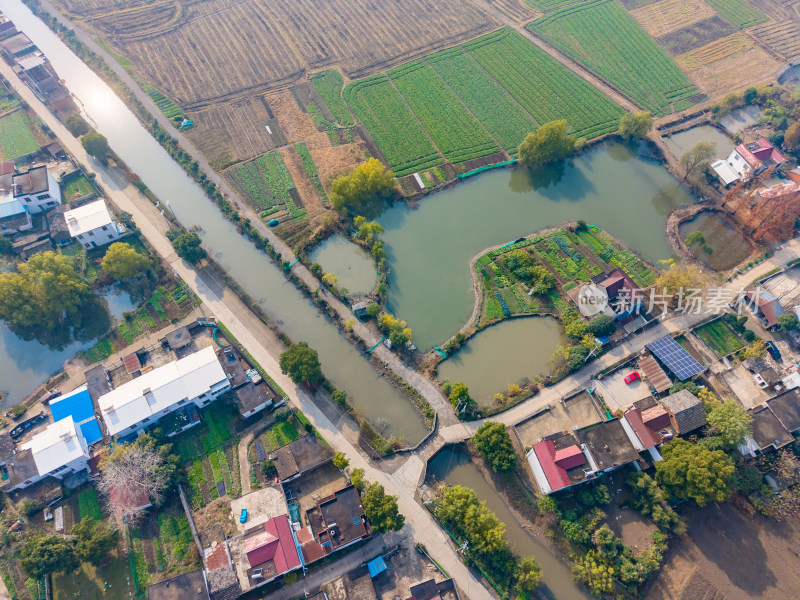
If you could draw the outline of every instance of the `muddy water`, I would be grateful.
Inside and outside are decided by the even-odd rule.
[[[506,320],[488,328],[472,337],[460,350],[439,365],[438,376],[439,380],[460,381],[467,385],[473,398],[481,405],[489,405],[494,394],[506,391],[508,384],[517,383],[524,377],[532,379],[548,370],[553,349],[566,342],[561,324],[554,317],[524,317]]]
[[[388,307],[392,313],[408,322],[414,333],[415,344],[423,351],[445,342],[469,319],[474,304],[469,263],[482,250],[566,221],[582,219],[606,230],[652,261],[670,257],[672,251],[665,234],[666,215],[675,207],[692,202],[691,198],[659,163],[640,158],[625,145],[609,144],[590,150],[570,163],[535,177],[523,168],[496,170],[463,182],[454,188],[423,199],[415,211],[398,204],[378,219],[383,226],[390,271]]]
[[[372,257],[361,248],[339,234],[325,240],[314,249],[309,256],[311,260],[320,264],[325,273],[331,272],[338,278],[338,287],[346,289],[350,295],[365,295],[371,292],[377,283],[377,276]]]
[[[35,340],[27,341],[14,334],[4,323],[0,323],[0,392],[4,393],[0,409],[18,404],[30,394],[49,377],[59,372],[65,361],[76,354],[93,346],[96,340],[78,341],[72,343],[60,350],[49,347]],[[126,292],[112,291],[102,296],[106,301],[109,313],[113,322],[118,322],[124,312],[132,310],[135,306]]]
[[[487,505],[506,526],[507,538],[515,552],[521,555],[533,555],[542,566],[543,574],[542,590],[548,597],[558,600],[574,600],[591,598],[571,580],[569,569],[553,555],[544,543],[523,529],[504,501],[476,467],[471,463],[469,455],[462,446],[448,446],[437,454],[429,463],[428,468],[427,483],[443,482],[449,485],[460,485],[475,490],[479,500],[485,501]]]
[[[719,158],[725,158],[731,153],[733,146],[733,141],[721,130],[711,126],[706,125],[697,127],[663,138],[667,145],[678,158],[685,152],[701,142],[713,142],[716,146],[716,156]]]
[[[694,231],[702,232],[707,244],[712,250],[711,254],[706,253],[700,244],[694,244],[690,249],[696,258],[718,272],[732,269],[747,258],[752,250],[750,245],[732,223],[717,213],[709,212],[702,212],[692,219],[681,224],[679,228],[679,233],[683,239]]]
[[[18,0],[3,0],[2,10],[48,57],[59,75],[83,107],[85,114],[97,130],[107,138],[111,147],[175,214],[185,227],[199,226],[206,249],[242,287],[293,340],[306,342],[318,351],[324,371],[337,387],[347,391],[350,400],[367,419],[389,422],[384,434],[402,436],[411,444],[417,443],[427,432],[423,418],[410,403],[376,372],[367,361],[284,277],[265,255],[244,239],[207,198],[204,193],[167,154],[111,89]],[[101,171],[99,176],[104,185],[115,188],[119,185]],[[29,381],[27,388],[32,388],[35,381]]]

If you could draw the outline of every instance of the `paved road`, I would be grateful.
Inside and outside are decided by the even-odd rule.
[[[123,189],[108,186],[113,177],[108,169],[87,155],[82,146],[19,79],[6,63],[0,60],[0,72],[11,84],[14,89],[56,135],[61,143],[75,158],[97,174],[97,182],[117,209],[131,213],[141,232],[155,249],[206,305],[214,316],[228,327],[233,334],[287,394],[291,403],[301,409],[335,451],[344,452],[350,459],[351,468],[364,468],[367,479],[383,484],[389,494],[397,495],[400,511],[405,515],[407,525],[413,538],[426,546],[428,550],[459,583],[468,598],[475,600],[489,600],[493,597],[480,581],[476,580],[462,562],[446,535],[423,506],[417,503],[413,490],[407,489],[400,480],[380,470],[348,439],[340,426],[327,418],[305,391],[281,373],[278,362],[283,346],[266,326],[259,327],[257,318],[233,293],[226,293],[221,297],[210,288],[195,267],[177,256],[165,235],[169,225],[156,208],[131,185]]]

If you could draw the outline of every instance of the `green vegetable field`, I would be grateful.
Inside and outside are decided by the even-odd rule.
[[[430,66],[421,62],[411,62],[387,73],[433,141],[449,161],[455,163],[495,153],[499,149],[481,124],[467,110],[456,95],[444,82]]]
[[[620,89],[636,101],[658,116],[686,108],[688,99],[700,92],[673,61],[637,23],[616,0],[591,0],[571,5],[550,13],[530,24],[528,28]]]
[[[743,29],[767,22],[769,19],[765,14],[744,0],[706,0],[706,3],[709,5],[727,20],[741,29]]]
[[[721,319],[717,319],[699,327],[695,331],[706,343],[710,347],[721,356],[725,356],[744,347],[744,343],[738,335]]]
[[[9,160],[35,152],[40,147],[36,139],[30,129],[30,120],[24,112],[20,110],[0,119],[0,148],[5,159]]]
[[[343,85],[343,80],[341,74],[336,70],[328,70],[314,75],[311,80],[316,90],[322,98],[338,124],[345,126],[353,124],[352,116],[348,110],[341,97],[341,93]]]
[[[306,210],[295,205],[290,191],[296,189],[293,180],[278,151],[273,151],[263,155],[257,159],[241,165],[227,172],[228,176],[234,183],[252,202],[258,209],[274,212],[275,205],[286,205],[290,215],[293,219],[303,219],[306,215]]]
[[[520,35],[507,29],[477,39],[463,46],[484,69],[540,124],[559,119],[566,119],[574,134],[589,139],[616,130],[623,111],[614,102]]]
[[[441,164],[441,158],[414,115],[408,108],[403,99],[386,75],[377,75],[352,83],[345,89],[344,99],[355,112],[377,143],[389,165],[398,177]]]
[[[428,62],[467,107],[506,151],[516,153],[517,148],[527,134],[538,127],[529,114],[479,66],[472,57],[460,48],[452,48],[430,56]]]
[[[441,164],[440,152],[450,162],[457,163],[493,154],[499,150],[498,144],[512,156],[526,135],[544,122],[566,118],[572,134],[589,139],[617,130],[623,110],[607,97],[520,35],[507,28],[479,38],[462,46],[438,52],[424,59],[407,63],[388,72],[352,83],[344,90],[344,99],[371,134],[395,174],[400,177]]]

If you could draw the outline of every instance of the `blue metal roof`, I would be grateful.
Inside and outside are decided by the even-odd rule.
[[[51,400],[49,405],[54,421],[59,421],[71,415],[74,422],[79,423],[94,418],[94,409],[93,402],[85,385],[68,394]]]
[[[367,564],[369,573],[371,578],[373,578],[387,569],[387,567],[382,557],[383,556],[379,556]]]
[[[80,425],[80,429],[86,441],[86,443],[90,445],[102,439],[102,434],[96,419],[92,418],[92,419]]]

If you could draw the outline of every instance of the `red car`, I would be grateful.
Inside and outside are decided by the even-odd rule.
[[[624,382],[627,384],[631,384],[631,383],[640,379],[640,376],[638,372],[634,372],[624,377]]]

